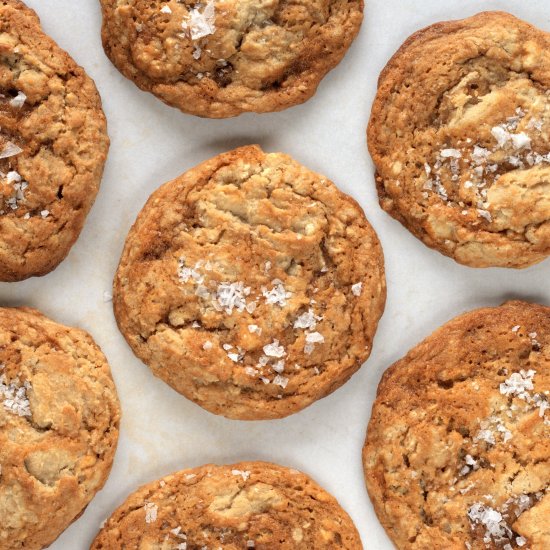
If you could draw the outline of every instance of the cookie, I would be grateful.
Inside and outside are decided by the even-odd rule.
[[[119,409],[117,394],[106,359],[91,337],[83,331],[57,324],[35,310],[27,308],[0,308],[0,550],[37,550],[47,547],[80,515],[96,493],[102,488],[110,471],[118,439]]]
[[[427,245],[467,266],[523,268],[541,261],[550,255],[550,103],[550,35],[506,13],[488,12],[460,21],[439,23],[420,31],[408,39],[382,72],[368,130],[369,148],[377,171],[376,178],[381,206]]]
[[[337,189],[334,184],[282,154],[265,154],[258,146],[247,146],[215,157],[159,188],[149,199],[128,236],[114,282],[114,309],[119,328],[137,356],[174,389],[213,413],[232,418],[252,420],[284,417],[300,410],[337,389],[350,378],[370,354],[374,334],[385,303],[385,283],[382,251],[377,237],[357,203]]]
[[[275,548],[282,550],[339,549],[360,550],[362,546],[359,535],[352,521],[336,500],[307,476],[295,470],[263,462],[246,462],[224,466],[208,465],[175,473],[137,489],[109,518],[91,546],[91,550],[121,550],[137,548],[179,549],[220,548],[227,550],[271,550]]]
[[[0,5],[0,281],[16,281],[50,272],[65,258],[78,236],[98,190],[109,145],[101,102],[94,84],[81,68],[42,31],[37,14],[18,0],[5,0]]]
[[[373,408],[363,455],[367,488],[379,519],[398,549],[416,550],[429,548],[471,550],[528,548],[532,550],[550,549],[550,402],[550,308],[514,300],[496,308],[487,308],[469,312],[450,321],[413,349],[383,375]]]
[[[103,16],[102,38],[106,54],[120,71],[141,89],[152,93],[166,103],[187,113],[209,118],[227,118],[246,112],[266,112],[279,111],[304,102],[313,96],[322,78],[340,62],[359,30],[362,20],[363,0],[318,0],[311,2],[297,2],[289,0],[269,0],[258,2],[239,0],[205,0],[199,3],[189,0],[128,0],[124,2],[101,0]]]

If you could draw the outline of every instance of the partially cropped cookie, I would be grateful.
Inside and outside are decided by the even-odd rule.
[[[16,281],[50,272],[65,258],[78,236],[98,191],[109,144],[100,98],[93,82],[80,67],[43,32],[37,15],[18,0],[7,0],[0,3],[0,281]]]
[[[367,487],[379,519],[397,548],[410,550],[439,549],[466,549],[471,550],[528,548],[532,550],[547,550],[550,545],[550,308],[514,300],[499,307],[472,311],[450,321],[413,349],[386,372],[380,384],[368,429],[363,458]]]
[[[488,12],[460,21],[440,23],[418,32],[408,39],[382,72],[368,130],[369,147],[377,172],[376,178],[381,206],[427,245],[463,264],[474,267],[505,267],[522,268],[543,261],[550,253],[550,35],[506,13]]]
[[[151,92],[166,103],[187,113],[205,117],[220,118],[235,116],[245,112],[269,112],[282,110],[304,102],[314,94],[321,79],[340,62],[359,30],[362,20],[363,0],[319,0],[312,2],[296,2],[288,0],[270,0],[261,2],[245,0],[207,0],[200,2],[185,0],[129,0],[122,2],[115,0],[100,0],[103,12],[102,38],[106,53],[117,68],[143,90]]]
[[[362,549],[360,537],[352,521],[336,500],[307,476],[295,470],[263,462],[246,462],[227,466],[208,465],[175,473],[138,489],[109,518],[91,546],[91,550],[122,550],[138,548],[173,549],[207,549],[243,550],[250,549],[261,550]]]
[[[96,493],[104,484],[110,471],[118,439],[119,409],[117,394],[106,359],[91,337],[83,331],[57,324],[33,309],[0,308],[0,550],[37,550],[47,547],[80,515]]]
[[[217,156],[159,188],[150,198],[129,234],[114,282],[114,307],[118,325],[136,355],[173,388],[211,412],[232,418],[247,419],[280,418],[300,410],[343,385],[369,356],[376,327],[385,304],[385,283],[382,251],[376,235],[358,204],[324,177],[310,171],[284,154],[265,154],[258,146],[248,146]]]

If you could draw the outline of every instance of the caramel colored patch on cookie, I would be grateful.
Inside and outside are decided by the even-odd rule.
[[[109,518],[92,544],[91,550],[121,550],[133,548],[143,548],[158,550],[188,549],[270,550],[274,548],[283,550],[338,549],[361,550],[362,546],[359,535],[352,521],[336,500],[307,476],[297,471],[262,462],[251,462],[222,466],[208,465],[176,473],[137,489]]]
[[[417,550],[428,548],[466,548],[470,550],[528,548],[532,550],[546,550],[550,544],[548,517],[550,499],[550,307],[514,301],[498,307],[472,311],[450,321],[413,349],[385,373],[378,389],[363,451],[363,461],[367,487],[378,517],[397,548]]]
[[[376,176],[381,206],[425,243],[463,264],[474,267],[496,266],[522,268],[544,260],[550,252],[550,35],[506,13],[488,12],[460,21],[440,23],[418,32],[405,43],[382,72],[368,130],[369,148],[377,170]]]
[[[35,310],[24,308],[16,309],[0,308],[0,550],[39,550],[48,546],[80,515],[96,493],[102,488],[110,471],[118,439],[119,407],[116,391],[106,359],[88,333],[54,323]]]
[[[80,232],[98,191],[109,144],[100,98],[93,82],[80,67],[43,32],[37,15],[18,0],[6,0],[0,4],[0,281],[16,281],[50,272],[65,258]]]
[[[209,411],[232,418],[248,419],[277,418],[294,413],[335,390],[350,378],[371,353],[374,334],[385,304],[385,283],[382,251],[376,235],[356,202],[339,191],[333,183],[282,154],[265,154],[258,146],[249,146],[215,157],[161,187],[149,199],[128,236],[114,283],[114,308],[119,327],[137,356],[173,388]]]
[[[209,0],[199,3],[188,0],[132,0],[121,2],[114,0],[101,0],[103,15],[102,37],[106,53],[119,70],[142,89],[151,92],[168,104],[188,113],[211,118],[231,117],[247,111],[262,112],[278,111],[304,102],[312,96],[324,75],[339,63],[358,32],[362,21],[363,0],[313,0],[306,2],[287,0]]]

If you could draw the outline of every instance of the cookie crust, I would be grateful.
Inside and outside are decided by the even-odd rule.
[[[136,355],[173,388],[211,412],[233,418],[252,420],[283,417],[299,411],[344,384],[369,356],[376,327],[385,305],[385,282],[382,251],[376,235],[358,204],[325,178],[308,170],[284,154],[265,154],[258,146],[248,146],[217,156],[157,189],[151,196],[128,236],[114,283],[114,311],[120,329]]]
[[[80,515],[96,493],[102,488],[110,471],[117,443],[120,411],[117,394],[106,359],[91,337],[83,331],[59,325],[31,308],[0,308],[0,550],[28,549],[37,550],[47,547]]]
[[[486,12],[464,20],[438,23],[411,36],[390,61],[381,75],[368,129],[368,144],[376,169],[376,179],[381,206],[427,245],[465,265],[473,267],[502,267],[523,268],[544,260],[550,253],[550,194],[548,184],[550,173],[550,35],[506,13]]]
[[[37,14],[18,0],[6,0],[0,4],[0,171],[0,281],[15,281],[46,274],[52,270],[65,258],[78,236],[98,191],[109,144],[100,98],[93,82],[80,67],[43,32]]]
[[[515,301],[496,308],[479,309],[457,317],[436,331],[386,371],[380,384],[369,425],[363,456],[367,488],[379,519],[397,548],[410,549],[441,548],[475,550],[513,548],[546,549],[550,544],[550,533],[547,520],[550,509],[550,307]]]
[[[277,111],[302,103],[313,96],[321,79],[340,62],[359,30],[362,20],[363,0],[316,0],[309,2],[294,2],[290,0],[207,0],[201,4],[190,1],[101,0],[103,15],[102,37],[106,54],[120,71],[141,89],[152,93],[166,103],[187,113],[209,118],[226,118],[250,111],[259,113]]]
[[[91,550],[121,550],[133,548],[156,548],[161,549],[184,548],[192,549],[222,547],[227,550],[247,549],[266,550],[277,548],[282,550],[339,549],[360,550],[362,546],[359,535],[352,521],[336,500],[307,476],[295,470],[263,462],[245,462],[226,466],[208,465],[178,472],[143,486],[130,496],[111,516],[92,544]]]

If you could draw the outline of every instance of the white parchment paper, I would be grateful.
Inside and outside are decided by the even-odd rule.
[[[120,75],[103,54],[100,38],[100,12],[98,0],[26,0],[40,14],[45,30],[94,77],[102,97],[112,143],[102,187],[82,234],[66,261],[50,275],[20,283],[0,284],[0,304],[34,306],[59,322],[84,328],[92,334],[109,359],[122,403],[123,415],[119,447],[110,479],[82,516],[50,547],[54,550],[87,550],[101,523],[139,485],[176,470],[212,462],[222,463],[243,460],[269,460],[305,471],[339,499],[359,528],[366,549],[383,550],[393,548],[376,518],[364,487],[361,462],[361,449],[377,384],[384,370],[439,325],[463,311],[485,305],[496,305],[513,296],[550,304],[550,261],[521,272],[501,269],[477,270],[463,267],[424,246],[377,206],[372,164],[365,145],[365,130],[379,72],[409,34],[435,21],[465,17],[486,9],[508,10],[550,32],[550,3],[546,0],[368,0],[362,31],[343,62],[323,81],[316,96],[306,104],[281,113],[243,116],[228,120],[205,120],[182,114],[141,91]],[[382,240],[386,258],[388,299],[371,358],[346,386],[304,411],[284,420],[254,423],[231,421],[208,413],[171,390],[135,358],[115,326],[111,302],[104,302],[104,292],[109,290],[127,232],[150,193],[166,181],[218,153],[249,143],[258,143],[267,151],[284,151],[312,169],[324,174],[359,201]]]

